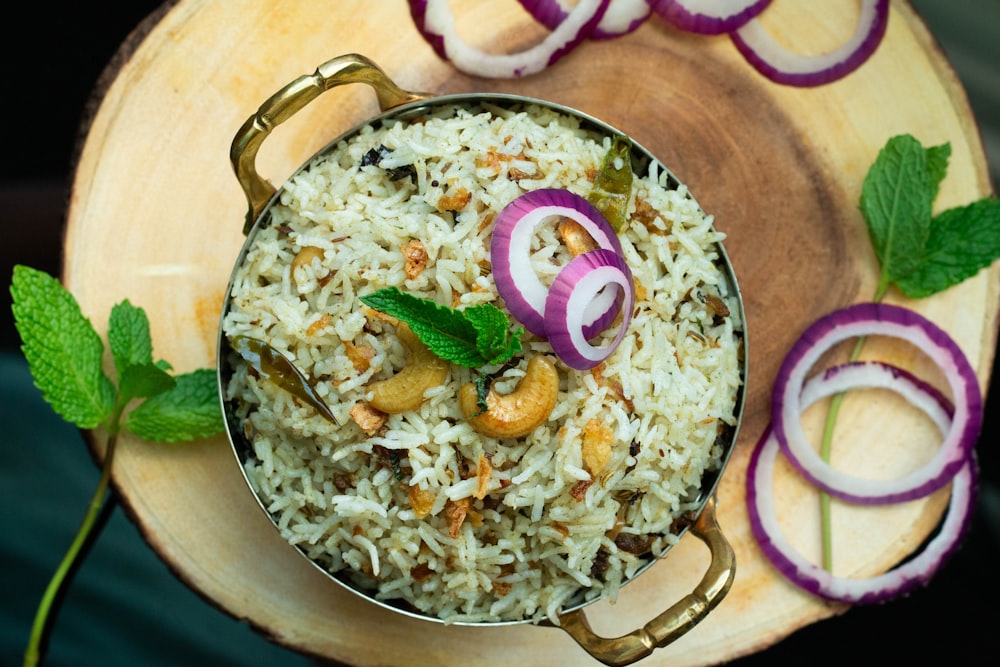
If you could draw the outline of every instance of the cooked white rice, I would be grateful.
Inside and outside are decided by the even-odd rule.
[[[395,601],[448,622],[552,620],[563,606],[602,596],[614,599],[619,586],[678,539],[671,529],[678,517],[700,506],[702,477],[722,465],[741,382],[739,307],[720,266],[719,233],[689,194],[654,166],[634,179],[631,221],[620,237],[638,287],[636,313],[623,342],[597,372],[574,372],[559,362],[560,399],[546,423],[521,439],[499,440],[478,435],[461,415],[456,394],[474,371],[452,365],[446,385],[430,391],[419,410],[391,415],[380,430],[369,436],[350,417],[351,406],[365,402],[368,385],[401,369],[406,357],[393,328],[362,305],[357,297],[390,286],[455,307],[491,302],[502,308],[490,271],[489,243],[492,217],[525,190],[558,186],[586,196],[611,140],[583,130],[577,120],[545,107],[445,109],[418,120],[365,128],[289,181],[270,213],[270,224],[256,234],[236,275],[223,332],[267,340],[306,373],[342,423],[339,428],[290,394],[236,363],[227,391],[253,445],[244,471],[284,537],[319,565],[371,591],[377,599]],[[588,422],[603,424],[614,433],[610,462],[592,475],[582,459],[582,434]],[[563,250],[554,225],[544,225],[538,236],[533,261],[540,276],[555,277]],[[526,335],[524,356],[497,386],[509,391],[532,355],[553,353],[547,341]],[[403,248],[416,239],[428,253],[426,269],[408,278]],[[308,245],[325,251],[293,274],[292,258]],[[476,499],[480,455],[489,460],[489,493]],[[434,503],[425,517],[410,506],[411,486]],[[629,534],[649,543],[650,553],[634,554],[624,549]],[[448,508],[470,498],[468,515],[457,527]],[[385,146],[380,164],[361,166],[365,154]],[[705,302],[723,298],[732,314],[721,317]],[[355,366],[358,349],[371,357]],[[393,168],[411,170],[392,181]]]

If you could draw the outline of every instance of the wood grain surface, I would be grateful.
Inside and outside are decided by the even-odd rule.
[[[660,158],[689,188],[723,233],[742,288],[748,321],[750,366],[748,405],[742,433],[718,492],[720,524],[737,552],[737,580],[723,603],[689,634],[643,661],[651,665],[713,664],[761,650],[801,627],[845,610],[796,590],[758,552],[747,522],[744,487],[747,459],[768,418],[770,385],[786,350],[808,322],[843,305],[872,298],[878,268],[856,203],[865,172],[888,137],[907,131],[927,145],[950,141],[953,161],[936,205],[945,209],[991,193],[982,146],[961,86],[924,26],[906,2],[893,1],[887,37],[874,57],[850,77],[820,88],[797,89],[771,84],[746,65],[727,38],[682,34],[655,17],[627,38],[586,43],[544,73],[518,80],[485,80],[463,75],[438,58],[415,31],[403,0],[363,1],[180,0],[155,17],[115,63],[94,114],[75,172],[65,242],[64,279],[95,323],[105,322],[111,306],[126,297],[149,312],[156,353],[181,371],[214,366],[218,321],[225,288],[239,249],[245,201],[228,163],[229,144],[240,125],[272,92],[334,56],[357,51],[375,60],[402,88],[443,93],[484,91],[526,94],[573,107],[622,129]],[[281,539],[248,491],[227,440],[223,436],[181,447],[130,441],[116,453],[114,481],[133,519],[156,552],[183,580],[213,604],[296,650],[352,665],[586,664],[587,655],[560,629],[533,626],[447,627],[405,617],[369,604],[330,581]],[[937,445],[930,427],[900,401],[882,396],[849,401],[841,413],[838,466],[893,476],[919,465]],[[922,501],[877,510],[835,506],[835,573],[860,576],[884,571],[917,548],[934,527],[947,501],[946,490]],[[277,185],[331,139],[379,110],[365,86],[348,86],[324,94],[268,138],[258,158],[258,169]],[[706,549],[689,537],[621,594],[617,604],[598,603],[587,613],[596,631],[610,636],[635,629],[692,589],[706,566]],[[949,332],[972,361],[986,389],[997,337],[997,266],[944,293],[916,303],[889,297],[926,315]],[[775,3],[764,18],[776,37],[801,50],[833,48],[855,29],[856,1]],[[498,51],[521,49],[544,35],[516,2],[453,2],[460,31],[482,47]],[[775,475],[785,530],[803,553],[818,554],[816,494],[784,465]],[[865,355],[897,363],[940,382],[919,352],[895,341],[872,340]],[[818,412],[804,418],[815,434]]]

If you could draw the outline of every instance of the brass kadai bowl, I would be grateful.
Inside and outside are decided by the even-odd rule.
[[[502,108],[529,104],[548,108],[579,120],[581,127],[611,136],[623,133],[579,111],[540,100],[511,95],[473,94],[439,96],[406,91],[397,86],[377,65],[361,55],[349,54],[325,62],[312,74],[295,79],[266,100],[238,131],[231,146],[230,160],[248,203],[244,229],[246,240],[234,268],[227,295],[232,294],[233,282],[257,233],[268,226],[270,208],[282,193],[258,173],[255,163],[260,146],[274,128],[289,119],[325,91],[347,84],[364,83],[375,91],[382,114],[341,135],[318,155],[359,132],[363,127],[391,119],[416,119],[435,109],[456,105],[488,103]],[[668,645],[690,630],[718,605],[730,589],[735,576],[734,551],[720,529],[715,517],[715,491],[735,445],[743,412],[747,371],[746,339],[743,331],[739,373],[742,381],[734,406],[735,425],[724,430],[717,441],[723,448],[720,467],[704,475],[693,503],[698,509],[685,514],[673,527],[678,538],[689,531],[709,548],[711,561],[699,584],[692,591],[638,629],[620,637],[608,638],[597,635],[588,624],[585,607],[601,597],[574,603],[560,612],[558,625],[594,658],[608,665],[626,665],[646,657],[657,648]],[[217,355],[220,393],[226,406],[227,432],[237,460],[246,477],[244,465],[253,455],[253,446],[243,421],[226,400],[226,386],[233,373],[234,356],[232,347],[220,324]],[[415,618],[441,623],[441,619],[375,598],[371,592],[309,559],[324,574],[369,602]],[[721,244],[717,246],[718,265],[724,275],[728,294],[737,299],[739,321],[745,322],[739,288],[728,258]],[[676,188],[681,185],[655,157],[633,141],[630,156],[636,174],[655,162]],[[530,622],[528,620],[475,623],[456,622],[460,625],[495,626]],[[262,509],[277,527],[277,523],[247,477],[247,483]],[[624,583],[630,583],[658,560],[653,558]],[[229,312],[232,303],[227,299],[222,318]]]

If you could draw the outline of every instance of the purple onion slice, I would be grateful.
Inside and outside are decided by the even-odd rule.
[[[609,4],[602,18],[589,35],[589,39],[612,39],[632,32],[642,25],[651,14],[651,0],[616,0]],[[520,4],[537,21],[550,30],[556,29],[565,19],[575,4],[562,0],[519,0]]]
[[[779,369],[772,394],[772,418],[774,437],[792,464],[812,483],[834,496],[855,503],[888,504],[922,497],[944,486],[965,464],[977,440],[982,424],[982,396],[974,370],[956,343],[938,326],[912,310],[887,304],[863,303],[843,308],[819,319],[810,326],[795,343]],[[912,343],[938,365],[947,381],[954,406],[954,417],[935,456],[920,468],[905,476],[889,480],[866,479],[839,471],[823,460],[807,440],[801,424],[803,386],[808,372],[825,352],[844,340],[872,335],[893,337]]]
[[[567,190],[557,189],[540,189],[525,193],[508,204],[495,219],[491,243],[491,259],[497,290],[514,318],[521,322],[527,330],[539,336],[548,336],[545,320],[546,301],[549,291],[536,274],[530,262],[531,242],[538,226],[544,222],[558,219],[562,217],[572,219],[583,227],[597,243],[599,247],[611,250],[620,255],[622,251],[621,242],[614,230],[596,207],[584,198]],[[600,297],[587,311],[585,323],[588,327],[588,337],[607,326],[617,313],[620,296],[617,290],[605,290]]]
[[[734,44],[747,61],[764,76],[777,83],[803,87],[818,86],[840,79],[857,69],[873,54],[884,36],[888,22],[889,0],[864,0],[856,30],[850,39],[834,51],[819,55],[802,55],[790,51],[775,41],[758,19],[752,19],[730,34]]]
[[[630,322],[635,299],[632,273],[620,253],[605,249],[597,249],[578,255],[559,272],[549,291],[545,306],[545,323],[548,340],[557,356],[570,367],[579,370],[587,370],[594,367],[609,356],[625,336]],[[623,315],[617,334],[611,343],[603,346],[594,346],[587,340],[585,320],[588,307],[605,287],[612,284],[617,285],[624,294]]]
[[[970,453],[952,478],[951,496],[946,516],[937,532],[920,553],[899,566],[882,574],[865,578],[836,576],[808,560],[795,550],[785,537],[778,522],[773,484],[773,467],[781,448],[770,427],[764,433],[751,456],[747,472],[747,501],[751,529],[766,558],[792,583],[813,594],[829,599],[854,604],[878,603],[907,593],[919,586],[926,585],[959,546],[969,527],[976,499],[977,469],[974,453]],[[835,368],[810,379],[803,391],[803,408],[822,397],[840,392],[847,386],[881,386],[896,391],[926,412],[944,434],[950,427],[949,406],[940,394],[908,373],[882,363],[859,363]]]
[[[714,35],[728,33],[736,30],[758,15],[771,4],[771,0],[648,0],[655,12],[680,30],[699,34]]]
[[[510,54],[491,54],[471,46],[458,34],[449,0],[408,0],[410,13],[419,32],[441,58],[449,61],[458,69],[470,75],[492,78],[515,78],[542,71],[574,48],[589,35],[602,18],[609,4],[609,0],[580,0],[577,4],[543,41],[521,52]]]

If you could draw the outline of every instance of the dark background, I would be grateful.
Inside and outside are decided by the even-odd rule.
[[[17,21],[8,17],[1,61],[3,91],[3,158],[0,162],[0,270],[6,285],[15,262],[59,274],[63,217],[76,147],[91,94],[122,41],[160,2],[137,0],[126,3],[22,4]],[[212,607],[173,576],[119,510],[115,512],[75,580],[57,622],[48,665],[311,665],[311,660],[271,644],[245,625]],[[0,295],[0,427],[2,434],[0,493],[6,521],[0,551],[0,665],[19,664],[37,601],[77,528],[99,475],[78,432],[60,421],[40,398],[19,352],[6,287]],[[1000,495],[994,412],[997,399],[990,393],[986,412],[987,425],[978,447],[983,474],[979,503],[972,528],[964,544],[928,588],[882,606],[854,608],[845,615],[809,626],[763,653],[734,662],[740,665],[765,665],[786,659],[815,664],[919,664],[946,659],[948,664],[997,664],[1000,638],[993,605],[1000,597]],[[944,0],[918,0],[913,3],[925,18],[966,87],[989,154],[994,181],[1000,171],[1000,48],[995,43],[1000,27],[1000,0],[955,3]]]

